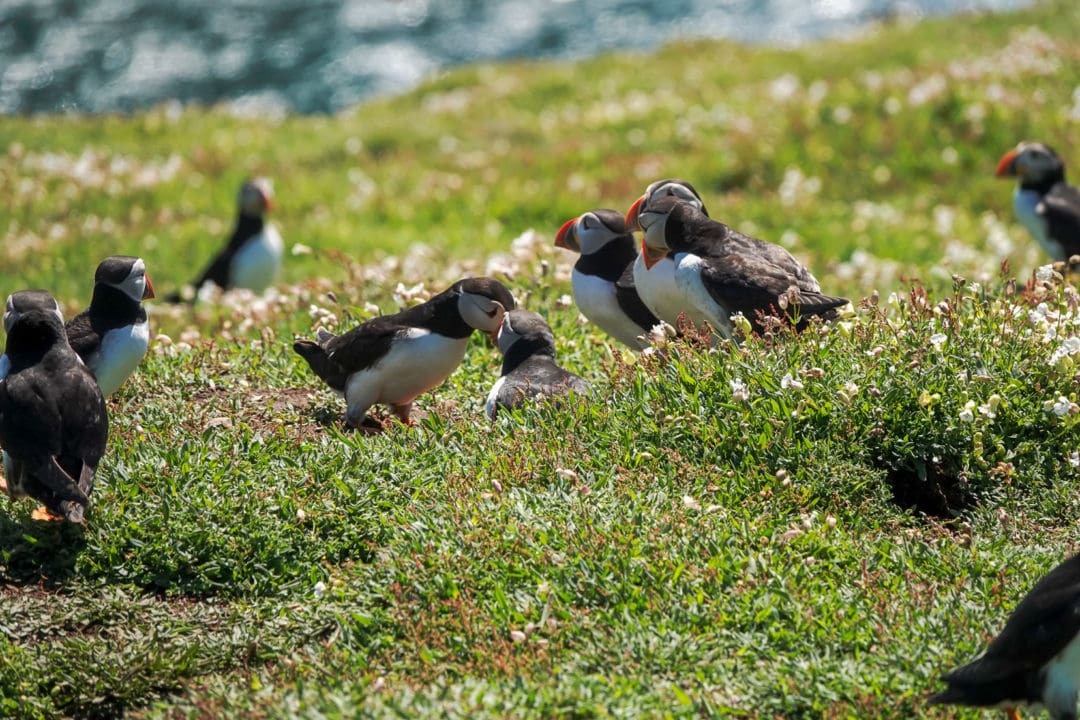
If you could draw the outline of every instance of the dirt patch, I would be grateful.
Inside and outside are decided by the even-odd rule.
[[[923,472],[905,468],[887,468],[886,473],[886,481],[891,489],[894,501],[901,507],[912,509],[927,516],[943,519],[953,519],[976,503],[967,479],[954,473],[948,473],[939,464],[927,463]]]

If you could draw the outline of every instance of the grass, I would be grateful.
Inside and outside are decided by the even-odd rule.
[[[141,369],[110,402],[111,436],[86,530],[33,523],[29,503],[0,503],[0,714],[22,717],[551,717],[976,718],[978,713],[924,706],[940,673],[974,657],[1035,579],[1080,546],[1077,465],[1077,294],[1063,278],[1033,279],[1044,258],[1011,216],[1011,186],[991,177],[998,156],[1021,139],[1045,139],[1068,159],[1080,157],[1076,130],[1080,12],[1071,2],[1049,2],[1024,11],[885,26],[859,38],[782,51],[703,41],[573,63],[484,66],[452,71],[403,96],[380,99],[333,117],[235,117],[223,108],[158,108],[132,116],[0,118],[1,287],[51,287],[70,311],[86,304],[93,264],[111,252],[141,254],[160,292],[190,280],[227,231],[234,192],[248,172],[274,177],[282,235],[312,252],[290,256],[277,294],[179,310],[151,304],[159,337]],[[827,293],[853,297],[855,312],[830,326],[710,350],[693,340],[638,359],[613,346],[564,302],[570,258],[549,246],[561,221],[595,206],[626,208],[649,181],[665,175],[692,179],[714,215],[788,246],[814,269]],[[471,272],[499,273],[526,307],[546,314],[557,335],[561,362],[595,384],[593,403],[522,410],[493,425],[479,421],[499,360],[485,338],[473,338],[461,370],[421,402],[421,425],[367,436],[342,430],[343,406],[288,349],[293,335],[354,323]]]

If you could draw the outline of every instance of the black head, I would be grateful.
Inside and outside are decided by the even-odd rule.
[[[238,198],[240,214],[250,217],[261,217],[272,208],[273,190],[272,185],[268,179],[260,177],[246,180],[241,187]]]
[[[626,224],[624,215],[612,209],[595,209],[568,221],[558,231],[554,244],[559,247],[586,255],[594,254],[613,240],[625,237],[631,233]]]
[[[34,311],[50,312],[54,315],[62,327],[64,322],[62,313],[58,303],[52,295],[46,290],[25,290],[11,294],[7,298],[3,322],[5,331],[10,333],[14,325],[25,315]]]
[[[673,197],[697,207],[707,216],[708,212],[699,193],[689,181],[673,178],[657,180],[650,184],[643,195],[646,208],[654,201],[667,197]]]
[[[451,291],[458,295],[458,309],[462,319],[471,327],[492,334],[496,332],[505,312],[514,309],[516,303],[513,296],[506,287],[494,279],[485,277],[463,279],[451,286]]]
[[[95,284],[107,286],[120,290],[126,295],[137,302],[155,297],[153,287],[146,273],[144,261],[139,257],[117,255],[106,258],[99,264],[95,276]]]
[[[533,348],[533,352],[544,349],[554,356],[555,344],[554,336],[550,327],[543,317],[537,313],[521,309],[506,313],[498,332],[497,341],[500,350],[505,356],[516,343],[522,342]]]
[[[24,352],[44,352],[60,341],[66,342],[63,317],[58,304],[48,291],[40,290],[28,290],[14,293],[8,297],[4,317],[4,325],[7,333],[6,354],[13,355]]]
[[[1022,142],[1014,149],[1008,152],[1000,159],[995,172],[997,177],[1018,177],[1021,184],[1035,186],[1052,184],[1065,179],[1065,170],[1064,163],[1058,154],[1049,146],[1040,142]]]

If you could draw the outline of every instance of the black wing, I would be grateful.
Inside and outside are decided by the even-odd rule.
[[[1047,222],[1048,235],[1063,246],[1066,260],[1073,255],[1080,253],[1080,190],[1064,182],[1059,182],[1053,186],[1049,192],[1045,194],[1039,209],[1039,214],[1043,216]]]
[[[324,346],[329,358],[350,374],[372,366],[388,353],[394,340],[405,329],[394,315],[374,318],[351,330],[328,340]]]
[[[820,293],[820,285],[809,269],[784,248],[776,244],[745,235],[728,227],[728,234],[724,241],[723,254],[747,255],[761,260],[785,275],[789,284],[795,284],[801,291]]]
[[[726,255],[705,259],[702,269],[702,282],[712,298],[730,313],[741,312],[759,330],[757,315],[759,311],[767,313],[781,312],[778,301],[779,297],[798,285],[790,275],[773,264],[754,256],[740,255]],[[831,311],[848,303],[846,299],[798,289],[798,311],[800,316],[818,315],[829,316]],[[787,313],[792,314],[796,308],[789,306]]]
[[[987,656],[1007,658],[1013,665],[1031,668],[1040,667],[1057,654],[1080,633],[1080,554],[1062,563],[1039,581],[1011,614],[1004,628],[987,650]]]
[[[625,268],[622,274],[615,283],[616,301],[625,314],[637,325],[647,332],[661,321],[645,306],[637,291],[633,277],[633,260]]]
[[[100,348],[102,340],[101,334],[94,328],[90,318],[89,310],[85,310],[74,317],[66,323],[65,328],[69,344],[82,359],[85,363],[90,356]]]
[[[500,389],[496,399],[497,404],[507,407],[515,407],[528,400],[541,397],[551,397],[565,395],[571,392],[582,394],[588,392],[589,386],[584,379],[558,366],[549,358],[534,357],[519,365],[516,371],[508,376]]]

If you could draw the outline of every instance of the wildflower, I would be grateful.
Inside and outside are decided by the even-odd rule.
[[[997,411],[1002,401],[1001,395],[993,394],[988,399],[987,403],[979,405],[978,410],[980,414],[990,419],[996,418]]]
[[[976,404],[974,401],[968,401],[965,405],[963,410],[958,415],[960,421],[969,423],[974,421],[974,411]]]
[[[687,495],[688,496],[683,496],[682,500],[683,506],[687,509],[692,510],[696,510],[700,509],[700,504],[697,499],[691,496]]]
[[[567,294],[563,294],[556,300],[555,304],[557,308],[564,309],[570,307],[573,301],[571,297]]]
[[[325,595],[327,591],[327,585],[322,581],[318,581],[314,586],[314,596],[316,600],[322,599]]]
[[[1052,411],[1055,415],[1059,417],[1076,412],[1080,409],[1077,405],[1064,396],[1060,396],[1055,400],[1048,400],[1043,403],[1044,410]]]
[[[752,331],[752,326],[749,320],[740,312],[730,315],[730,320],[735,330],[736,330],[744,336],[749,336]]]
[[[930,336],[929,340],[935,351],[941,351],[947,340],[947,336],[942,333],[936,333]]]
[[[747,402],[750,396],[746,385],[741,380],[736,378],[729,381],[730,386],[732,390],[733,398],[736,402]]]
[[[1068,456],[1067,460],[1072,467],[1076,468],[1080,468],[1080,451],[1074,451]]]
[[[1053,265],[1050,264],[1039,267],[1035,272],[1035,278],[1040,282],[1048,282],[1053,279],[1054,274]]]
[[[859,391],[857,384],[852,381],[849,381],[837,391],[838,395],[843,402],[850,403],[858,393]]]
[[[525,641],[526,635],[523,631],[519,630],[510,630],[510,636],[511,640],[515,643],[520,643]]]
[[[781,380],[781,388],[785,389],[802,390],[804,387],[803,383],[797,379],[793,377],[791,373],[786,373]]]

